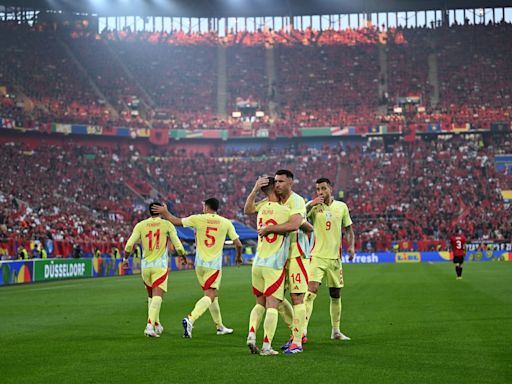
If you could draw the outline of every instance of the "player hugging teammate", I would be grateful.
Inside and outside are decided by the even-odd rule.
[[[263,344],[260,355],[274,355],[278,353],[272,349],[271,343],[277,324],[277,311],[281,314],[293,333],[291,338],[282,348],[284,354],[294,354],[303,352],[303,344],[307,342],[307,327],[313,308],[313,302],[322,280],[326,276],[331,298],[331,322],[332,326],[331,339],[342,340],[351,340],[340,331],[341,309],[341,289],[343,285],[343,277],[341,265],[341,238],[343,229],[347,233],[349,260],[354,257],[354,236],[348,208],[344,203],[335,201],[332,197],[332,186],[330,180],[322,177],[316,181],[317,198],[306,205],[304,199],[292,190],[294,174],[287,170],[278,170],[273,177],[262,177],[258,179],[246,202],[244,210],[246,214],[258,213],[257,221],[259,237],[257,252],[253,262],[252,281],[256,304],[251,312],[247,345],[252,353],[257,353],[256,340],[256,332],[266,309]],[[312,253],[316,259],[310,260],[310,247],[307,234],[314,229]],[[266,196],[262,201],[255,203],[256,195],[260,190]],[[289,290],[293,307],[284,297],[284,289]],[[287,262],[283,254],[289,241]],[[314,225],[313,229],[306,219],[308,213]],[[288,207],[286,213],[282,207]]]

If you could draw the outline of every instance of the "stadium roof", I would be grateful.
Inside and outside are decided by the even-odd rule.
[[[343,14],[352,13],[424,10],[445,9],[496,8],[512,6],[512,0],[0,0],[0,4],[9,7],[23,7],[40,10],[59,10],[65,12],[76,12],[109,16],[164,16],[187,17],[228,17],[275,16]]]

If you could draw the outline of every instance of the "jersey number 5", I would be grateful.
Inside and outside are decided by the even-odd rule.
[[[216,241],[216,238],[210,234],[211,232],[216,231],[219,229],[215,227],[208,227],[206,228],[206,232],[205,236],[208,238],[204,241],[205,246],[209,248],[214,246]]]
[[[149,251],[151,251],[154,249],[158,249],[160,248],[160,230],[159,228],[153,235],[153,232],[154,231],[149,231],[146,235],[145,237],[148,238],[149,246]],[[153,236],[154,235],[156,241],[155,246],[153,249]]]

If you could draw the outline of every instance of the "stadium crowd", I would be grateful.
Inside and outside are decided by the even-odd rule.
[[[144,216],[146,203],[154,199],[169,201],[174,212],[182,216],[200,211],[202,199],[217,195],[222,202],[222,215],[254,226],[253,219],[243,215],[243,203],[257,176],[274,172],[276,167],[292,169],[296,176],[294,189],[308,199],[314,197],[314,180],[320,176],[331,178],[351,209],[357,235],[357,249],[390,250],[395,242],[415,241],[444,240],[458,225],[463,228],[468,238],[476,240],[512,240],[510,213],[500,194],[500,185],[511,185],[511,175],[496,173],[493,155],[497,153],[512,153],[512,138],[508,135],[495,140],[457,137],[447,140],[418,141],[413,144],[400,142],[387,150],[381,142],[372,141],[362,144],[326,146],[319,148],[295,145],[287,148],[263,147],[258,150],[231,150],[212,147],[210,153],[192,153],[182,149],[147,148],[146,154],[125,143],[114,147],[42,144],[31,148],[21,143],[1,145],[0,160],[5,165],[0,200],[0,241],[63,240],[72,243],[121,243],[125,241],[133,223]]]
[[[26,25],[3,21],[0,25],[0,48],[7,53],[0,64],[3,91],[0,103],[0,117],[15,120],[17,125],[31,128],[55,122],[110,126],[187,128],[192,129],[227,129],[237,134],[246,128],[246,122],[217,114],[219,94],[226,93],[227,116],[236,109],[236,100],[252,100],[266,115],[252,121],[253,132],[262,127],[283,135],[292,136],[298,127],[349,126],[373,126],[404,118],[393,114],[392,109],[399,97],[417,96],[424,109],[406,118],[416,124],[439,123],[444,126],[470,124],[487,129],[492,121],[511,121],[510,80],[507,74],[511,71],[511,25],[504,23],[493,25],[463,25],[446,28],[379,28],[372,26],[342,30],[260,30],[256,32],[240,31],[221,36],[212,33],[105,31],[98,33],[84,31],[56,30],[42,24]],[[379,43],[385,43],[387,66],[387,97],[382,100],[377,86],[383,81],[379,56]],[[429,79],[429,54],[437,57],[439,97],[436,105],[431,100],[434,86]],[[219,89],[219,49],[226,46],[226,90]],[[157,120],[158,110],[165,110],[170,118]],[[273,47],[272,60],[266,58],[268,47]],[[384,102],[388,106],[388,113],[377,107]],[[271,110],[270,102],[277,106]]]

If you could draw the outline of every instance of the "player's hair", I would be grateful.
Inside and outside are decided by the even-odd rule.
[[[210,208],[212,210],[216,212],[218,211],[220,204],[219,200],[215,198],[211,198],[204,200],[204,204]]]
[[[277,171],[276,170],[275,175],[285,175],[287,178],[294,179],[294,174],[290,171],[285,169],[281,169]]]
[[[163,204],[159,202],[152,202],[151,204],[150,202],[148,209],[151,217],[155,217],[160,215],[158,213],[154,213],[152,212],[152,208],[155,206],[163,206]]]
[[[269,183],[265,186],[261,188],[261,191],[266,194],[268,194],[274,186],[275,182],[275,181],[274,177],[270,176],[268,178],[267,176],[268,182]]]
[[[322,177],[316,180],[316,184],[320,184],[325,182],[326,183],[331,186],[332,186],[332,185],[331,181],[327,178],[326,177]]]

